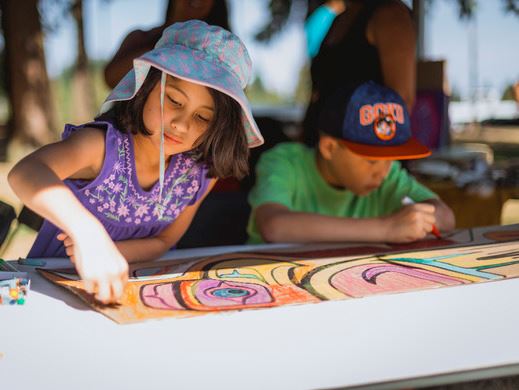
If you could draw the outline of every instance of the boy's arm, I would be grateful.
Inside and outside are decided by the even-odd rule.
[[[280,204],[272,203],[260,205],[255,211],[256,224],[263,240],[267,242],[312,242],[335,241],[383,241],[384,233],[384,226],[376,219],[358,219],[327,216],[314,213],[300,212],[295,212]]]
[[[268,242],[321,242],[325,241],[332,242],[354,241],[373,242],[409,242],[424,238],[431,229],[434,222],[434,209],[431,205],[419,204],[408,206],[388,217],[370,218],[351,218],[327,216],[313,213],[295,212],[280,204],[272,203],[265,203],[255,209],[256,224],[263,239]]]
[[[434,211],[436,221],[435,224],[440,231],[449,231],[455,229],[455,216],[453,212],[450,207],[439,198],[425,200],[424,203],[432,204],[435,208],[435,213]]]

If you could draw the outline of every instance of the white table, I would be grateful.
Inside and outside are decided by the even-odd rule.
[[[6,389],[251,389],[323,389],[362,386],[373,390],[428,385],[519,373],[519,279],[337,301],[203,316],[183,319],[163,319],[127,325],[119,325],[83,304],[78,298],[31,271],[31,291],[25,306],[0,307],[0,388]],[[206,250],[178,250],[175,257],[217,253],[230,248],[217,248]]]

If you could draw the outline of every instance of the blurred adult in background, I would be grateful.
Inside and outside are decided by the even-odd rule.
[[[309,56],[313,58],[318,54],[320,47],[330,28],[335,18],[346,10],[345,0],[328,0],[312,12],[307,19],[304,27],[307,43],[307,48]]]
[[[133,59],[152,49],[166,27],[176,22],[180,22],[192,19],[197,19],[202,20],[210,24],[219,26],[229,30],[228,11],[225,0],[172,0],[168,8],[164,24],[146,31],[140,30],[135,30],[129,33],[124,39],[116,53],[107,65],[104,71],[105,81],[108,86],[113,89],[124,75],[133,67]]]
[[[416,68],[416,33],[410,10],[401,0],[335,0],[321,1],[309,0],[309,16],[305,25],[309,54],[312,59],[311,69],[312,93],[303,124],[303,141],[313,147],[318,139],[316,124],[316,115],[323,100],[339,85],[347,86],[369,80],[385,85],[395,90],[403,99],[410,112],[415,98]]]

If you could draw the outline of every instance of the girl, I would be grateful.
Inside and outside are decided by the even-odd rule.
[[[125,76],[108,97],[95,121],[81,126],[66,125],[62,141],[43,147],[19,162],[9,174],[9,183],[23,202],[46,219],[28,257],[45,257],[70,256],[87,290],[103,303],[115,302],[121,295],[128,276],[128,261],[147,260],[159,257],[176,243],[187,229],[201,202],[219,178],[230,176],[241,177],[247,173],[248,148],[263,144],[263,139],[253,119],[248,102],[243,91],[250,75],[251,63],[246,49],[236,36],[221,28],[192,20],[167,27],[154,49],[134,60],[134,68]]]

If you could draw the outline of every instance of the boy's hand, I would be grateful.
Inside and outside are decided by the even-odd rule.
[[[427,203],[417,203],[402,207],[399,211],[385,218],[387,242],[402,243],[416,241],[424,238],[431,231],[433,226],[436,222],[435,213],[435,206]]]
[[[84,236],[87,239],[73,239],[65,233],[61,233],[56,237],[63,242],[66,249],[66,253],[74,264],[80,276],[84,283],[85,290],[94,295],[96,299],[105,304],[114,303],[122,296],[126,282],[128,281],[128,264],[113,242],[104,230],[99,230]]]

